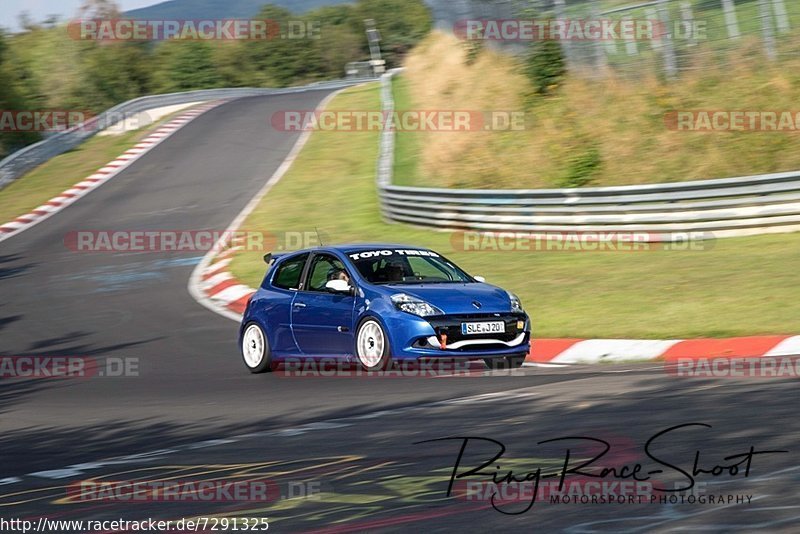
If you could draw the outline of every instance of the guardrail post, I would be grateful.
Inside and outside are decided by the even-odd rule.
[[[783,0],[772,0],[772,2],[777,22],[777,28],[780,33],[788,33],[791,29],[788,15],[786,10],[785,5]]]
[[[740,37],[740,33],[735,6],[733,0],[722,0],[722,3],[728,36],[730,39],[737,39]]]
[[[677,74],[677,69],[673,42],[671,32],[667,31],[662,37],[663,43],[663,49],[665,72],[667,78],[674,79]],[[660,20],[665,29],[671,28],[671,22],[667,4],[667,0],[658,0],[659,14]]]
[[[392,92],[392,77],[403,69],[392,69],[381,76],[381,106],[385,117],[384,126],[379,138],[379,150],[376,173],[376,182],[378,193],[378,198],[382,219],[389,224],[397,222],[389,215],[384,201],[383,188],[390,185],[392,180],[394,160],[395,132],[393,125],[394,102]]]
[[[694,17],[691,5],[689,2],[682,2],[680,6],[681,16],[682,21],[681,24],[686,38],[688,39],[687,46],[696,46],[696,37],[694,34],[695,29],[694,24]]]
[[[625,43],[626,51],[629,56],[638,55],[638,46],[637,41],[633,38],[626,38]],[[633,19],[629,16],[625,16],[621,18],[624,21],[629,21]]]
[[[598,39],[593,42],[595,70],[598,76],[605,76],[608,65],[605,46],[607,46],[600,40]],[[599,20],[600,16],[599,11],[593,3],[591,10],[591,16],[593,20]]]
[[[575,65],[573,52],[569,38],[559,42],[559,43],[563,50],[568,70],[571,70]],[[565,10],[566,4],[565,0],[554,0],[554,7],[556,19],[562,24],[567,24],[568,22],[565,15]]]
[[[760,18],[761,18],[763,41],[766,55],[770,60],[774,60],[777,56],[776,49],[773,26],[771,5],[768,2],[768,0],[758,0]]]

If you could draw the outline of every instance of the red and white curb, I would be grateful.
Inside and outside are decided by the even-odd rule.
[[[184,126],[200,115],[221,104],[225,101],[214,101],[190,109],[159,127],[131,148],[92,174],[55,197],[28,213],[20,216],[9,222],[0,225],[0,242],[28,229],[57,213],[111,179]]]
[[[232,255],[241,248],[234,243],[230,246],[215,256],[205,269],[203,269],[199,283],[199,288],[207,299],[212,301],[217,306],[227,311],[226,315],[239,322],[250,297],[255,293],[255,289],[239,282],[227,269],[232,259]]]
[[[675,362],[683,359],[750,358],[791,356],[800,355],[800,336],[757,336],[713,339],[662,340],[592,339],[588,340],[574,339],[536,339],[532,344],[532,349],[527,361],[542,364],[584,364],[663,360],[667,362]]]

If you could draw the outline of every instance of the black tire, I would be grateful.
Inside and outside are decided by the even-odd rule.
[[[508,358],[511,369],[517,369],[522,367],[527,357],[527,354],[522,354],[518,355],[510,356]]]
[[[382,371],[388,368],[391,364],[391,359],[389,341],[388,337],[383,327],[376,319],[368,317],[361,321],[356,330],[354,352],[358,363],[362,369],[369,372]],[[376,345],[382,342],[382,348]],[[375,350],[375,353],[370,353],[371,350]]]
[[[496,370],[511,370],[521,368],[526,358],[527,354],[519,354],[506,357],[484,358],[484,363],[489,369]]]
[[[254,322],[249,322],[242,331],[240,346],[240,351],[244,364],[251,373],[257,374],[271,371],[273,369],[272,356],[267,337],[260,325]]]

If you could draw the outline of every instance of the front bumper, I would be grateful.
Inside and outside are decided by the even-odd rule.
[[[527,354],[530,349],[530,321],[526,313],[484,314],[451,315],[422,318],[412,316],[404,317],[396,326],[389,325],[394,340],[392,354],[395,359],[420,358],[483,358]],[[461,324],[465,322],[481,322],[484,321],[504,321],[506,332],[498,334],[461,334]]]

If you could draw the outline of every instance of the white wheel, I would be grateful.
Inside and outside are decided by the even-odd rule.
[[[246,366],[252,373],[260,373],[269,369],[271,359],[265,336],[260,326],[254,323],[250,323],[246,328],[242,336],[241,352]]]
[[[389,358],[388,341],[381,325],[375,319],[367,319],[359,326],[356,342],[356,354],[362,366],[368,370],[377,370],[385,368],[388,364]]]

